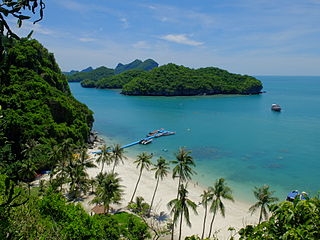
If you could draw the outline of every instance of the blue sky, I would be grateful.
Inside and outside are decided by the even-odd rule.
[[[320,75],[320,0],[186,0],[182,1],[172,0],[152,1],[120,0],[92,0],[88,1],[80,0],[47,0],[44,20],[34,25],[26,22],[18,32],[23,35],[33,27],[35,31],[33,37],[37,39],[54,54],[62,70],[81,69],[90,66],[97,67],[102,65],[114,68],[119,62],[126,63],[130,62],[137,58],[143,60],[149,58],[156,60],[160,65],[171,62],[194,68],[212,66],[223,68],[231,72],[258,75]]]

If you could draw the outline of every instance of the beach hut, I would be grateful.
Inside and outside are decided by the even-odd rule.
[[[97,214],[103,214],[105,213],[105,209],[104,205],[98,205],[94,206],[91,210],[91,216]]]

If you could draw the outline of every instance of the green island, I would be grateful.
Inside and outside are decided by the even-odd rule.
[[[114,77],[120,75],[125,72],[133,70],[142,71],[149,71],[154,68],[158,67],[158,63],[151,59],[148,59],[144,61],[137,59],[132,62],[127,64],[123,64],[119,63],[115,69],[109,68],[102,66],[95,69],[91,67],[86,68],[79,72],[73,70],[69,72],[64,72],[67,78],[68,82],[81,82],[82,87],[87,87],[91,88],[96,86],[97,82],[104,79],[104,83],[106,79]],[[103,84],[103,88],[111,88],[106,82],[105,86]],[[111,82],[116,82],[112,78]],[[118,82],[117,86],[120,84]],[[99,85],[102,86],[102,84]]]
[[[126,84],[136,77],[138,77],[146,72],[144,70],[136,69],[131,69],[133,70],[128,70],[124,72],[117,75],[101,79],[96,82],[92,83],[94,84],[94,87],[103,89],[106,88],[120,89]],[[85,83],[84,81],[80,83],[83,87]]]
[[[173,64],[168,64],[157,68],[133,79],[128,83],[123,86],[122,94],[129,95],[158,96],[178,96],[201,95],[226,94],[259,94],[262,89],[262,84],[260,81],[253,77],[245,75],[233,74],[221,69],[212,67],[196,69],[191,69],[186,67]]]
[[[263,87],[261,81],[251,76],[229,73],[228,71],[217,68],[211,67],[197,69],[193,69],[171,63],[169,64],[154,68],[150,71],[146,71],[138,69],[127,70],[119,74],[101,78],[97,80],[94,78],[90,79],[86,79],[81,82],[81,87],[92,88],[98,88],[103,89],[107,88],[122,89],[122,94],[127,95],[150,96],[181,96],[202,95],[225,94],[241,94],[245,95],[261,93]]]
[[[102,78],[115,75],[114,74],[114,69],[109,68],[102,66],[90,71],[86,71],[65,73],[67,78],[68,82],[80,82],[86,80],[96,81]]]
[[[200,205],[191,198],[191,180],[196,173],[194,169],[196,164],[191,151],[181,147],[171,159],[157,158],[152,161],[153,155],[147,152],[139,153],[134,160],[127,158],[124,150],[119,144],[108,146],[95,137],[92,142],[93,112],[72,96],[66,79],[56,62],[54,56],[37,41],[17,37],[9,28],[3,16],[14,13],[13,17],[18,18],[18,24],[28,17],[19,14],[22,6],[35,12],[40,10],[42,19],[44,4],[32,5],[35,1],[3,2],[0,12],[1,34],[0,55],[0,222],[0,239],[20,240],[47,239],[106,239],[111,240],[182,239],[184,228],[196,223],[190,213],[203,213],[203,220],[200,224],[201,234],[186,236],[184,240],[217,239],[214,227],[215,221],[223,221],[224,217],[232,212],[226,212],[227,205],[234,200],[232,190],[223,178],[217,179],[197,197],[201,200]],[[255,224],[250,224],[237,229],[228,223],[230,235],[229,239],[320,239],[320,201],[319,196],[310,197],[301,193],[291,201],[278,202],[269,186],[265,185],[252,190],[257,202],[245,211],[257,214]],[[138,76],[124,86],[124,92],[129,91],[131,82],[141,83],[142,76],[149,79],[162,71],[169,74],[168,68],[175,72],[182,70],[181,76],[192,76],[193,71],[200,71],[203,77],[215,70],[224,77],[225,71],[214,69],[193,70],[169,64]],[[158,211],[156,202],[160,197],[160,186],[171,186],[174,178],[173,196],[166,204],[168,213]],[[254,94],[262,86],[253,78],[236,76],[229,81],[245,81],[243,88],[244,94]],[[130,173],[135,175],[134,187],[126,189],[122,182]],[[147,176],[151,184],[150,188],[143,192],[144,186],[139,183]],[[146,82],[146,90],[141,90],[142,84],[135,92],[141,91],[146,94],[154,93]],[[230,93],[236,93],[238,88],[228,88],[221,83],[221,89]],[[129,167],[129,171],[125,172],[123,166]],[[100,77],[99,71],[106,69],[101,69],[94,74]],[[180,88],[185,93],[190,93],[184,88]],[[206,222],[207,217],[211,224]],[[12,9],[8,11],[5,7]]]

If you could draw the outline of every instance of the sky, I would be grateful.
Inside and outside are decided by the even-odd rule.
[[[89,0],[47,0],[43,20],[34,25],[30,22],[24,22],[22,29],[17,30],[20,35],[25,35],[34,28],[33,38],[38,40],[55,55],[57,61],[63,71],[80,70],[90,66],[95,67],[104,66],[113,68],[120,62],[125,64],[137,59],[143,60],[152,58],[161,65],[171,63],[193,68],[213,66],[225,69],[231,72],[252,75],[320,75],[320,0],[179,0],[148,0]],[[10,24],[15,25],[12,20]]]

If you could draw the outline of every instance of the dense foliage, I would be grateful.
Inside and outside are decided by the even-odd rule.
[[[134,69],[123,72],[117,75],[101,79],[99,81],[95,82],[95,87],[100,88],[121,88],[126,84],[136,77],[140,76],[141,75],[145,72],[144,70]],[[92,82],[86,81],[84,81],[80,84],[84,87],[88,87],[92,86]]]
[[[320,200],[317,198],[313,198],[308,200],[300,200],[296,199],[294,203],[286,201],[276,205],[274,205],[270,208],[272,215],[269,220],[255,226],[249,225],[239,231],[241,237],[240,239],[260,240],[261,239],[290,239],[294,240],[305,239],[320,239]]]
[[[119,74],[126,71],[134,69],[138,69],[142,70],[149,71],[156,67],[158,67],[158,63],[156,62],[152,59],[148,59],[143,62],[141,60],[137,59],[132,62],[128,64],[123,64],[119,63],[115,69],[115,74]]]
[[[80,82],[86,79],[93,80],[91,81],[96,81],[102,78],[114,75],[114,69],[109,68],[102,66],[100,67],[95,69],[91,71],[78,72],[71,75],[67,76],[68,81],[71,82]]]
[[[17,20],[17,26],[21,27],[24,20],[28,20],[32,19],[32,15],[39,15],[35,21],[34,19],[34,24],[42,20],[45,7],[45,4],[43,0],[23,0],[15,1],[9,0],[7,1],[2,1],[0,5],[0,64],[3,65],[6,57],[7,57],[7,51],[12,45],[15,38],[16,40],[20,39],[18,35],[12,31],[8,23],[6,18],[10,17],[11,20]],[[31,36],[33,31],[31,31],[27,37]]]
[[[24,204],[5,212],[6,216],[3,216],[0,223],[0,239],[67,239],[107,239],[114,240],[126,238],[138,240],[145,239],[149,236],[148,227],[142,220],[135,216],[127,213],[123,213],[114,215],[97,215],[91,216],[86,213],[80,204],[68,203],[61,194],[53,193],[49,191],[42,198],[38,197],[36,192],[29,196],[29,200]],[[3,184],[0,177],[0,192],[3,194],[2,188]],[[0,205],[2,203],[0,198]]]
[[[76,70],[72,70],[68,72],[62,72],[64,75],[69,76],[80,72]],[[91,66],[89,67],[88,67],[80,71],[81,72],[90,72],[94,70]]]
[[[31,165],[38,169],[47,168],[51,163],[46,158],[48,152],[55,144],[60,143],[65,139],[70,138],[75,142],[82,144],[87,141],[92,126],[93,120],[92,112],[83,104],[79,102],[72,96],[67,82],[65,77],[61,72],[55,61],[53,54],[49,53],[40,43],[35,40],[29,40],[23,39],[15,42],[14,46],[8,50],[8,56],[4,64],[0,66],[0,105],[2,106],[0,124],[1,131],[0,138],[0,172],[13,176],[17,175],[22,164],[27,164],[26,168],[30,168]],[[33,153],[27,154],[27,150],[32,148]],[[28,162],[22,160],[29,158]]]
[[[96,86],[96,81],[88,79],[86,79],[80,82],[80,83],[82,87],[87,88],[95,88]],[[105,79],[104,77],[103,79]]]
[[[212,67],[196,69],[192,69],[174,64],[168,64],[152,70],[141,76],[135,78],[123,87],[122,93],[128,95],[155,95],[164,96],[185,95],[220,94],[258,94],[262,88],[262,84],[260,81],[253,77],[245,75],[233,74],[221,69]]]
[[[122,85],[126,83],[130,80],[126,79],[132,75],[132,73],[127,76],[128,77],[123,77],[111,79],[109,78],[111,77],[133,69],[140,70],[148,71],[158,66],[158,63],[151,59],[148,59],[143,62],[140,60],[136,60],[128,64],[123,64],[119,63],[115,69],[107,68],[103,66],[93,70],[90,66],[80,72],[76,71],[67,72],[63,73],[66,75],[69,82],[82,82],[82,87],[93,87],[93,81],[96,85],[98,81],[104,79],[104,83],[102,83],[97,87],[106,88],[114,88],[113,86],[117,86],[115,88],[122,88]],[[110,81],[105,81],[106,79],[110,79]],[[119,79],[120,83],[116,83]]]

